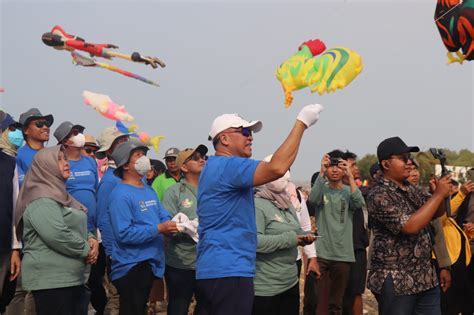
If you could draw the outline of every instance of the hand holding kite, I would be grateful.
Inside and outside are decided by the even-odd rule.
[[[293,99],[292,92],[307,87],[311,87],[311,92],[317,91],[320,95],[326,92],[328,93],[345,87],[361,72],[363,67],[361,56],[348,48],[338,47],[327,50],[325,44],[319,40],[310,40],[301,45],[298,52],[281,64],[276,73],[277,79],[281,82],[285,95],[285,106],[289,108]],[[320,57],[312,58],[320,54]]]
[[[89,105],[103,116],[112,120],[126,121],[130,122],[134,120],[134,117],[132,116],[126,111],[124,106],[119,105],[111,100],[109,96],[95,93],[87,91],[84,91],[82,95],[84,98],[86,105]]]

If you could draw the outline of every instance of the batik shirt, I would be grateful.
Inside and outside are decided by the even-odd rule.
[[[417,187],[409,185],[402,189],[393,182],[382,177],[372,188],[367,198],[367,203],[369,215],[369,224],[372,229],[374,237],[371,259],[371,268],[369,274],[367,287],[374,293],[380,293],[385,280],[391,274],[396,295],[408,295],[422,292],[437,286],[438,281],[435,269],[432,263],[432,244],[428,226],[416,234],[410,235],[402,233],[402,229],[413,213],[423,206],[430,196]]]

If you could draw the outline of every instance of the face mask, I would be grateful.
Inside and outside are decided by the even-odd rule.
[[[85,143],[85,136],[81,133],[80,133],[75,136],[71,137],[72,138],[68,139],[72,141],[72,145],[71,146],[80,148],[84,147]]]
[[[22,146],[24,142],[23,134],[22,133],[20,129],[16,129],[15,131],[10,131],[8,134],[8,138],[9,142],[18,148]]]
[[[149,158],[145,156],[141,156],[135,163],[135,168],[136,172],[142,176],[145,176],[147,172],[151,170],[151,165],[150,160]]]

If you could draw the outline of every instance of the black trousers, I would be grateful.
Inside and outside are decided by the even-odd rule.
[[[114,281],[113,282],[120,296],[119,300],[120,302],[119,315],[138,315],[145,314],[146,306],[154,278],[151,266],[148,262],[141,262],[132,268],[125,276]]]
[[[168,265],[166,265],[165,276],[166,283],[168,291],[168,302],[167,315],[187,315],[192,298],[196,288],[195,270],[187,270],[175,268]]]
[[[241,277],[226,277],[228,278],[205,279],[196,280],[197,286],[197,290],[196,294],[197,300],[197,305],[195,315],[250,315],[252,311],[254,293],[253,278]]]
[[[97,315],[102,315],[106,306],[107,302],[107,298],[105,290],[103,284],[103,279],[105,275],[106,263],[106,257],[104,247],[99,243],[99,253],[97,263],[91,266],[90,276],[87,284],[90,290],[91,294],[90,302],[95,310]]]
[[[85,287],[83,285],[71,287],[61,288],[32,291],[36,307],[36,315],[87,315],[88,298],[88,294]]]
[[[252,314],[255,315],[299,315],[299,283],[298,283],[286,291],[274,296],[255,296],[254,298]]]

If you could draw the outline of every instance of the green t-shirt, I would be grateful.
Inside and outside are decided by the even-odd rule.
[[[168,188],[172,186],[177,183],[177,182],[174,177],[168,174],[167,170],[166,172],[162,174],[155,178],[152,184],[152,188],[154,189],[157,194],[159,201],[163,201],[164,194]]]
[[[168,188],[165,193],[162,204],[164,208],[168,210],[173,217],[179,213],[185,214],[191,221],[198,217],[196,213],[197,205],[197,188],[188,184],[184,178],[181,181]],[[190,270],[195,270],[196,254],[196,244],[190,236],[184,233],[178,233],[171,236],[166,236],[166,264],[174,268]]]
[[[256,196],[255,201],[257,236],[256,274],[254,280],[255,296],[274,296],[283,292],[291,288],[298,282],[296,261],[297,257],[297,234],[301,234],[301,228],[294,209],[282,210],[277,207],[270,201]]]
[[[344,185],[342,189],[333,189],[328,185],[323,177],[319,175],[309,195],[309,200],[316,208],[316,222],[318,229],[318,233],[322,237],[317,239],[316,245],[318,257],[329,260],[345,262],[355,262],[353,242],[353,214],[356,209],[362,208],[365,204],[362,194],[358,188],[352,194],[349,187]]]
[[[51,198],[41,198],[35,200],[28,205],[23,216],[24,229],[23,238],[22,283],[23,288],[28,291],[76,286],[84,284],[84,274],[86,267],[85,259],[89,252],[87,225],[87,214],[80,210],[64,207]]]

